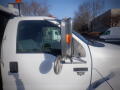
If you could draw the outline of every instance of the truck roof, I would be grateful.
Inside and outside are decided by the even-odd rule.
[[[15,17],[12,19],[25,20],[46,20],[44,19],[49,20],[49,19],[52,20],[56,19],[56,18],[45,16],[18,16],[20,17]]]
[[[53,23],[59,25],[60,24],[57,20],[56,18],[44,16],[18,16],[20,17],[15,17],[9,20],[11,21],[11,20],[15,22],[18,22],[24,20],[48,20]]]
[[[13,14],[11,15],[17,16],[18,14],[18,9],[14,8],[5,7],[1,5],[0,6],[0,11],[4,12],[8,14]]]

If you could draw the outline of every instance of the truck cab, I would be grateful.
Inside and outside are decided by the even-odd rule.
[[[119,90],[120,88],[119,72],[120,68],[119,66],[120,62],[120,57],[119,53],[120,51],[120,47],[118,46],[97,42],[91,42],[86,39],[76,32],[72,31],[72,22],[70,18],[64,18],[59,25],[58,21],[54,18],[46,17],[41,16],[39,17],[15,17],[9,20],[6,26],[2,41],[1,48],[1,57],[0,62],[2,80],[2,84],[3,88],[0,90],[57,90]],[[115,57],[111,56],[115,54]]]
[[[88,42],[84,38],[80,37],[78,37],[76,33],[72,33],[66,37],[66,30],[70,30],[69,26],[66,27],[67,23],[65,23],[65,21],[59,26],[54,18],[46,17],[14,17],[8,21],[4,34],[2,42],[1,51],[1,70],[3,86],[3,90],[50,90],[48,89],[55,90],[85,90],[89,88],[91,80],[91,58],[89,49],[87,44]],[[69,43],[71,43],[74,42],[74,45]],[[73,47],[73,49],[70,48]],[[68,37],[71,36],[73,37]]]

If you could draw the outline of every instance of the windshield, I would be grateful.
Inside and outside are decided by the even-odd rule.
[[[61,35],[60,28],[56,25],[48,21],[44,20],[27,20],[19,22],[18,28],[17,39],[17,47],[16,52],[19,53],[42,53],[42,52],[44,53],[59,54],[61,53],[61,43],[60,45]]]
[[[89,43],[89,41],[81,35],[78,33],[74,31],[73,30],[73,34],[74,34],[81,40],[87,44]]]

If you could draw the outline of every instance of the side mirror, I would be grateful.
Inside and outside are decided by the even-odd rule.
[[[62,68],[62,62],[69,58],[71,61],[72,62],[71,58],[72,56],[72,47],[71,49],[72,45],[72,22],[71,18],[66,18],[62,20],[61,23],[61,50],[62,54],[56,58],[55,62],[54,63],[54,70],[55,74],[59,74],[61,72]]]
[[[61,44],[62,54],[62,58],[68,58],[72,56],[72,47],[71,49],[72,43],[72,22],[71,18],[66,18],[62,20],[61,25]]]

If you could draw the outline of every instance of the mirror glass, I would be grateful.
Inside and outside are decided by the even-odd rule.
[[[56,74],[60,74],[60,73],[62,69],[63,64],[62,63],[62,56],[58,55],[60,56],[57,56],[55,61],[54,62],[54,73]]]
[[[69,18],[65,19],[63,19],[61,23],[61,45],[62,53],[62,57],[71,57],[72,53],[71,48],[72,42],[71,37],[65,37],[68,36],[72,36],[72,20]],[[66,43],[66,39],[68,39],[69,43]]]

